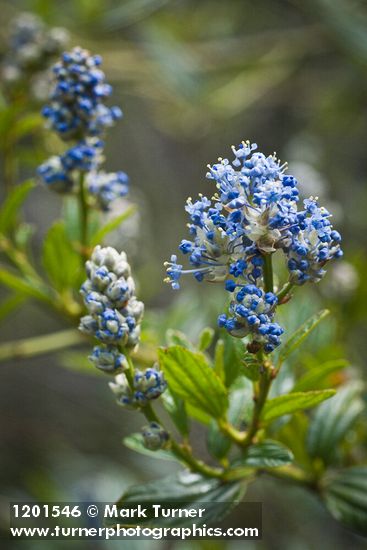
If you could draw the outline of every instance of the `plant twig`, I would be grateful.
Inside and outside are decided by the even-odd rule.
[[[82,344],[85,340],[85,337],[81,333],[74,329],[71,329],[40,336],[16,340],[0,344],[0,361],[3,361],[13,359],[22,359],[56,351],[64,348]]]
[[[170,447],[173,453],[193,471],[200,473],[208,477],[223,478],[224,470],[210,466],[194,458],[187,446],[182,446],[179,444],[170,436]],[[149,404],[139,409],[149,422],[155,422],[164,427],[163,423],[149,402]],[[127,360],[129,365],[129,369],[125,374],[130,387],[133,391],[133,378],[134,366],[131,357],[127,354]]]

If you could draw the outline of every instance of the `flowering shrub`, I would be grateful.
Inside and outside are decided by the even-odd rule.
[[[27,246],[30,235],[17,212],[34,185],[33,181],[12,188],[0,212],[0,249],[5,259],[0,269],[0,281],[11,292],[7,312],[27,298],[35,299],[67,319],[71,326],[68,332],[43,339],[39,353],[81,342],[90,346],[90,363],[111,378],[109,384],[118,404],[132,413],[141,413],[145,420],[140,432],[124,438],[126,446],[150,457],[175,461],[184,469],[168,478],[125,492],[117,506],[143,499],[188,503],[199,500],[218,503],[212,521],[224,515],[244,497],[247,487],[263,475],[273,476],[283,483],[293,483],[318,495],[336,518],[357,531],[366,532],[367,508],[360,486],[365,485],[366,467],[359,464],[358,453],[352,454],[347,434],[355,429],[364,405],[361,399],[362,385],[356,380],[336,381],[329,376],[345,367],[345,360],[316,365],[300,376],[292,364],[292,354],[328,314],[327,309],[315,314],[290,335],[278,318],[279,308],[286,308],[295,293],[302,293],[305,283],[318,283],[325,276],[327,263],[342,256],[340,235],[332,226],[329,212],[312,197],[300,202],[296,180],[274,156],[257,152],[257,145],[245,142],[233,148],[234,160],[221,159],[208,170],[207,177],[216,188],[211,200],[201,194],[197,201],[187,200],[190,239],[182,240],[178,250],[189,259],[190,269],[184,269],[174,254],[166,264],[168,281],[175,290],[179,289],[182,276],[190,272],[199,283],[218,283],[231,299],[227,313],[218,306],[217,328],[204,328],[194,344],[183,333],[168,330],[166,344],[153,349],[145,344],[143,321],[144,305],[139,298],[126,254],[102,243],[107,235],[130,215],[131,208],[105,224],[100,211],[108,210],[117,198],[126,196],[128,179],[124,172],[106,173],[102,169],[105,132],[122,116],[119,108],[105,104],[112,91],[101,69],[101,58],[79,47],[64,53],[52,69],[53,83],[48,103],[43,112],[48,128],[69,145],[65,151],[46,160],[38,169],[38,179],[78,208],[63,209],[63,217],[47,231],[42,250],[42,267],[32,259]],[[26,37],[16,40],[17,48],[36,43],[39,60],[44,58],[48,32],[29,19],[22,27]],[[209,457],[205,460],[192,449],[191,427],[195,421],[206,436]],[[291,373],[287,387],[280,383],[284,372]],[[29,354],[35,353],[32,341]]]

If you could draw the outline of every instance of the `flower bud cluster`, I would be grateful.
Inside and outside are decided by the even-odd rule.
[[[60,61],[53,66],[54,83],[50,98],[50,103],[44,107],[43,114],[48,122],[48,127],[54,131],[65,141],[75,141],[74,145],[62,155],[52,157],[39,167],[38,174],[41,179],[49,188],[62,193],[72,193],[77,191],[80,184],[80,174],[86,173],[83,181],[87,191],[89,204],[101,210],[108,210],[114,200],[126,195],[128,191],[128,176],[123,172],[108,174],[101,170],[104,144],[102,138],[107,128],[113,126],[116,120],[123,116],[119,107],[108,107],[104,102],[111,94],[112,88],[105,80],[105,76],[100,67],[102,60],[100,56],[91,54],[86,50],[76,46],[72,51],[63,53]]]
[[[86,262],[87,279],[83,284],[80,291],[89,314],[81,318],[79,329],[84,333],[94,337],[99,341],[99,345],[95,346],[91,355],[90,359],[97,368],[109,374],[116,375],[115,381],[110,383],[110,387],[115,394],[119,404],[132,409],[146,406],[150,401],[159,397],[167,387],[162,373],[157,366],[142,371],[137,369],[133,372],[125,355],[137,346],[140,340],[141,325],[144,309],[144,304],[136,299],[135,286],[130,267],[124,252],[118,253],[114,248],[97,246],[92,253],[90,260]],[[127,370],[131,380],[130,385],[126,376]]]
[[[231,302],[229,310],[231,315],[222,314],[218,317],[218,326],[226,328],[231,335],[242,338],[250,334],[253,336],[253,341],[262,344],[265,352],[269,353],[275,349],[280,343],[280,337],[284,331],[282,327],[278,324],[273,322],[275,308],[278,301],[276,295],[271,292],[266,293],[261,289],[253,285],[250,284],[246,285],[236,285],[241,288],[235,294],[235,299]]]
[[[206,177],[215,182],[217,191],[211,200],[201,195],[194,203],[191,198],[187,200],[186,210],[190,218],[189,228],[191,240],[183,239],[178,249],[188,257],[192,269],[184,269],[174,254],[167,263],[167,280],[175,290],[179,288],[181,275],[190,273],[199,281],[221,282],[230,293],[242,286],[246,291],[239,291],[232,301],[230,310],[231,316],[221,315],[218,322],[232,334],[240,337],[250,333],[255,341],[262,342],[266,351],[272,351],[280,342],[279,337],[283,330],[272,322],[276,302],[270,305],[265,297],[273,293],[265,294],[264,273],[265,258],[279,250],[284,255],[289,273],[289,280],[292,284],[301,285],[307,281],[318,282],[325,274],[324,266],[328,261],[342,256],[339,233],[332,228],[329,211],[318,206],[316,199],[311,198],[303,202],[303,209],[298,209],[299,197],[296,178],[285,174],[286,165],[282,165],[275,155],[266,156],[257,150],[257,145],[244,141],[237,147],[232,147],[234,161],[220,158],[217,163],[209,167]],[[257,307],[266,309],[258,317],[252,309],[241,303],[238,296],[246,300],[261,300]],[[242,296],[243,292],[252,298]]]
[[[48,66],[52,58],[58,55],[68,42],[69,36],[66,30],[62,28],[48,28],[39,17],[31,13],[23,12],[12,21],[8,41],[8,50],[5,56],[2,66],[2,75],[3,79],[7,85],[14,85],[24,81],[30,77],[45,70]]]
[[[97,246],[94,250],[90,260],[86,262],[86,270],[88,278],[80,289],[89,314],[81,319],[80,329],[84,332],[95,336],[104,346],[112,345],[124,348],[133,348],[138,344],[140,337],[140,324],[143,316],[144,306],[142,302],[138,301],[135,295],[135,285],[131,274],[131,270],[124,252],[118,253],[114,248]]]
[[[141,433],[143,437],[144,446],[148,449],[154,451],[160,450],[165,448],[169,440],[169,435],[166,430],[156,422],[151,422],[149,425],[145,426],[141,429]]]
[[[167,386],[163,373],[159,371],[157,365],[144,371],[136,370],[133,379],[133,387],[130,386],[124,374],[119,374],[115,377],[115,381],[109,383],[110,387],[117,399],[118,404],[130,409],[134,409],[146,406],[150,401],[158,398],[166,390]]]

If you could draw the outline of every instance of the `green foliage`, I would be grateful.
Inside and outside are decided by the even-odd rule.
[[[327,507],[333,516],[347,527],[363,535],[367,535],[367,466],[357,466],[341,470],[335,474],[326,479],[323,489],[323,494]]]
[[[313,407],[335,395],[335,390],[331,389],[326,390],[303,392],[296,392],[276,397],[267,401],[264,408],[262,416],[263,423],[269,423],[284,415],[292,414],[297,411],[307,409]]]
[[[260,376],[260,372],[261,364],[259,360],[252,354],[245,352],[243,359],[243,367],[242,371],[245,376],[250,380],[255,382],[259,380]]]
[[[154,458],[166,460],[177,461],[177,457],[169,450],[162,450],[164,449],[154,451],[147,449],[144,445],[143,437],[140,433],[136,433],[128,436],[123,439],[123,442],[125,446],[134,451],[148,456]]]
[[[340,389],[332,401],[326,402],[321,405],[314,416],[310,425],[307,440],[307,447],[308,451],[312,457],[321,458],[326,464],[331,463],[337,460],[337,447],[350,431],[364,409],[364,403],[360,396],[364,386],[358,382],[353,382]]]
[[[211,345],[213,341],[215,333],[213,329],[211,327],[207,327],[202,330],[202,331],[199,336],[198,346],[198,350],[203,352],[207,350]]]
[[[232,445],[232,443],[230,439],[222,433],[215,420],[211,420],[208,427],[207,438],[207,448],[211,455],[219,460],[225,457],[228,453]]]
[[[332,360],[320,365],[317,365],[313,367],[307,372],[297,380],[293,388],[294,392],[314,390],[321,388],[324,383],[330,379],[330,375],[335,373],[345,368],[348,364],[347,360],[340,359],[338,360]]]
[[[205,502],[205,522],[212,522],[219,521],[235,507],[236,503],[242,499],[246,486],[244,481],[240,481],[224,483],[217,479],[209,478],[196,474],[183,471],[163,479],[131,487],[125,492],[117,503],[118,508],[133,504],[147,504],[151,503],[165,505],[171,508],[173,503],[186,508],[192,508]],[[193,519],[176,518],[171,521],[163,518],[156,518],[154,522],[155,527],[164,521],[164,526],[171,525],[183,525]],[[149,518],[133,518],[131,521],[127,519],[125,525],[153,524],[153,520]],[[196,524],[200,524],[200,518],[196,518]],[[107,524],[115,524],[110,519]]]
[[[79,288],[81,279],[81,265],[80,256],[73,247],[69,239],[63,222],[56,222],[49,230],[45,238],[43,248],[43,265],[50,281],[59,292],[68,289]]]
[[[173,393],[172,389],[167,389],[162,395],[163,404],[180,433],[184,436],[187,436],[189,433],[189,421],[186,409],[186,405],[184,400]]]
[[[45,301],[49,303],[51,298],[46,289],[42,287],[38,284],[34,282],[30,282],[24,278],[16,275],[7,270],[3,268],[0,268],[0,283],[22,295],[28,297],[35,298],[43,302]]]
[[[96,231],[92,234],[90,240],[91,246],[95,246],[102,243],[108,234],[117,229],[121,224],[132,216],[136,211],[136,206],[130,205],[123,213],[109,221],[105,225],[100,228],[97,227]]]
[[[25,295],[18,293],[12,293],[11,295],[1,302],[0,307],[0,322],[5,319],[8,315],[20,306],[25,300]]]
[[[287,465],[293,461],[293,455],[291,451],[283,445],[271,440],[265,440],[260,443],[250,446],[246,451],[242,457],[232,462],[232,466],[245,466],[257,468],[273,468]]]
[[[330,312],[327,310],[323,310],[309,318],[305,323],[301,325],[283,345],[279,354],[279,365],[294,351],[300,346],[305,339]]]
[[[173,347],[159,350],[159,362],[167,380],[169,386],[176,394],[196,408],[216,418],[222,417],[226,410],[228,403],[227,393],[225,388],[219,378],[201,353],[195,353],[181,346],[171,346]]]
[[[0,233],[6,234],[17,225],[18,218],[18,212],[30,192],[34,188],[34,184],[33,180],[29,180],[11,190],[3,204],[0,210]]]
[[[178,345],[193,351],[194,347],[186,335],[186,334],[181,331],[173,329],[168,329],[166,333],[166,341],[168,346],[173,346]]]
[[[221,339],[224,343],[223,360],[223,364],[225,385],[228,387],[234,382],[243,369],[243,355],[245,351],[245,347],[242,341],[229,335],[226,331],[221,331]]]
[[[296,462],[308,471],[312,470],[311,459],[307,451],[306,445],[306,441],[309,424],[309,418],[306,412],[300,411],[293,414],[289,419],[289,421],[282,425],[280,429],[275,432],[277,439],[291,449]]]
[[[244,425],[250,420],[253,408],[252,386],[249,380],[244,376],[239,376],[229,389],[229,404],[227,414],[227,419],[232,426],[237,429],[243,429]],[[207,442],[209,452],[215,457],[219,459],[224,458],[228,453],[232,445],[232,443],[228,436],[224,435],[216,422],[212,421],[209,426]]]

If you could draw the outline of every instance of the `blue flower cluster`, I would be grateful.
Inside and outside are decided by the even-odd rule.
[[[88,199],[91,205],[102,210],[108,210],[112,202],[128,193],[128,176],[123,172],[108,174],[101,170],[104,143],[101,139],[106,129],[114,124],[123,115],[118,107],[108,107],[103,103],[111,94],[112,88],[105,80],[105,76],[100,68],[101,62],[100,56],[93,56],[86,50],[78,47],[69,52],[65,52],[60,61],[53,66],[54,85],[50,98],[50,104],[44,107],[43,114],[48,121],[49,128],[53,130],[65,141],[75,140],[75,144],[63,154],[57,157],[52,157],[38,168],[38,175],[52,189],[61,193],[73,193],[80,184],[80,173],[86,173],[84,184],[89,192]]]
[[[237,147],[233,147],[234,161],[219,158],[217,163],[208,167],[207,178],[215,182],[217,191],[211,199],[201,195],[194,203],[190,197],[185,208],[190,218],[189,229],[191,240],[182,240],[179,249],[183,254],[188,256],[191,269],[185,270],[174,254],[167,264],[167,280],[175,290],[179,288],[181,275],[190,273],[199,281],[222,282],[231,294],[240,289],[232,301],[230,311],[233,317],[219,316],[219,324],[226,327],[229,332],[240,337],[250,333],[254,340],[262,342],[265,350],[270,351],[280,343],[279,335],[284,331],[272,321],[277,298],[273,293],[264,293],[264,259],[279,250],[286,256],[290,283],[299,285],[320,280],[325,273],[324,267],[327,261],[342,256],[339,233],[332,228],[329,211],[318,206],[316,199],[311,198],[303,202],[303,209],[299,209],[299,195],[296,178],[285,174],[286,165],[282,165],[275,155],[266,156],[257,150],[257,145],[244,141]]]
[[[80,291],[89,314],[81,318],[79,329],[84,333],[94,337],[99,341],[99,345],[95,346],[91,355],[90,359],[97,368],[107,373],[117,375],[114,382],[110,384],[120,404],[130,408],[144,407],[150,400],[158,398],[167,387],[162,373],[155,367],[149,368],[144,371],[136,370],[133,374],[133,389],[128,383],[125,374],[130,368],[125,353],[137,347],[140,340],[141,325],[144,309],[144,304],[136,299],[134,281],[131,275],[131,270],[124,252],[118,253],[114,248],[97,246],[94,250],[90,260],[86,262],[87,279],[83,284]]]
[[[8,50],[5,56],[2,66],[2,77],[7,85],[12,85],[17,84],[47,68],[52,58],[58,55],[68,42],[69,36],[66,30],[62,28],[48,28],[39,17],[31,13],[25,12],[20,14],[11,22],[8,43]]]
[[[144,426],[141,430],[143,441],[145,447],[150,450],[155,451],[163,449],[167,446],[169,439],[169,435],[166,430],[156,422],[151,422],[148,426]]]
[[[56,191],[62,193],[68,193],[72,191],[78,174],[83,173],[87,174],[98,168],[102,154],[103,143],[98,139],[94,138],[89,140],[84,140],[69,149],[63,154],[59,156],[54,155],[39,167],[38,173],[46,184]]]
[[[77,47],[70,52],[63,53],[60,62],[56,63],[53,68],[55,80],[55,85],[50,98],[51,104],[43,108],[43,115],[48,119],[50,128],[56,131],[63,140],[82,139],[88,136],[100,135],[108,127],[113,125],[116,120],[122,116],[121,110],[117,107],[108,107],[102,102],[109,97],[113,89],[105,80],[105,76],[100,67],[102,60],[99,55],[91,55],[87,50]]]
[[[114,173],[106,173],[102,171],[91,172],[88,176],[88,187],[89,193],[95,197],[100,209],[105,211],[109,209],[112,202],[119,198],[125,197],[128,192],[128,184],[129,180],[127,174],[121,171]]]
[[[265,293],[262,289],[252,284],[245,285],[236,285],[241,289],[235,293],[234,299],[231,303],[229,308],[230,316],[223,314],[218,317],[218,326],[226,328],[231,335],[241,338],[250,334],[253,338],[253,342],[263,345],[264,351],[268,353],[272,352],[280,343],[280,337],[284,331],[281,326],[273,321],[275,307],[278,301],[277,297],[274,293],[270,292]]]
[[[163,373],[155,367],[142,371],[136,370],[133,380],[133,388],[131,388],[124,374],[119,374],[115,377],[115,381],[109,383],[110,386],[117,399],[118,404],[129,409],[134,409],[146,406],[152,400],[156,399],[166,390],[167,386]]]

